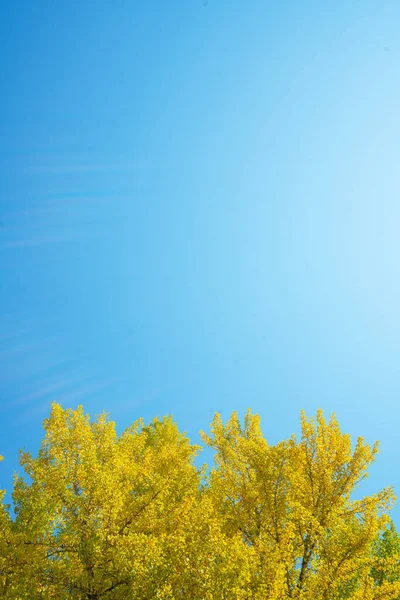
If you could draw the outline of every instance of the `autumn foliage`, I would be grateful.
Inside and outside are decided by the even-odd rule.
[[[82,408],[65,410],[56,403],[44,425],[45,435],[37,457],[21,452],[21,462],[25,475],[14,478],[13,510],[2,503],[0,507],[0,598],[20,600],[154,600],[158,599],[213,600],[387,600],[400,598],[400,539],[388,515],[395,498],[390,488],[356,501],[352,494],[366,474],[378,451],[359,438],[353,447],[349,436],[342,433],[334,416],[327,423],[320,411],[315,419],[301,415],[301,439],[293,437],[270,447],[261,431],[258,416],[248,412],[242,425],[235,412],[225,425],[217,413],[208,434],[202,433],[203,442],[215,451],[214,468],[197,468],[195,459],[201,448],[192,444],[169,417],[146,424],[140,419],[118,436],[113,422],[104,414],[92,422]]]

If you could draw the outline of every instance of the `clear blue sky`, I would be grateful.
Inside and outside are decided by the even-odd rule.
[[[0,453],[6,456],[0,470],[0,486],[9,488],[21,446],[36,452],[51,401],[74,407],[81,403],[92,414],[109,410],[121,429],[137,418],[171,413],[195,441],[199,428],[207,428],[214,411],[243,413],[248,406],[261,414],[264,432],[271,443],[298,431],[299,409],[335,411],[344,431],[381,442],[381,453],[364,488],[366,494],[392,482],[400,490],[400,467],[398,457],[400,378],[400,37],[400,3],[396,0],[301,1],[225,0],[54,2],[2,2],[0,18],[1,69],[0,126]]]

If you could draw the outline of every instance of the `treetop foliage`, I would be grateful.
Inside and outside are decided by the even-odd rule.
[[[0,499],[0,596],[5,599],[170,600],[345,600],[386,600],[400,598],[400,539],[389,516],[395,497],[390,487],[360,500],[353,500],[353,492],[367,475],[379,449],[359,438],[353,448],[349,435],[342,433],[334,415],[328,422],[320,410],[314,420],[301,413],[301,434],[270,446],[261,431],[259,417],[248,411],[242,424],[235,411],[225,424],[217,413],[208,433],[202,433],[203,442],[216,453],[211,471],[196,466],[195,459],[201,448],[192,444],[169,416],[146,424],[140,418],[118,436],[115,424],[105,413],[93,421],[80,407],[73,411],[54,403],[49,417],[44,423],[45,434],[37,456],[21,451],[20,462],[26,475],[15,475],[13,494],[14,517],[4,503],[4,492]]]

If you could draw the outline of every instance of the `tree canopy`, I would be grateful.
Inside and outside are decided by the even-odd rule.
[[[115,423],[104,414],[92,421],[80,406],[76,411],[53,404],[50,416],[44,423],[45,434],[37,456],[23,451],[19,459],[25,475],[15,477],[13,493],[14,515],[1,496],[0,517],[0,596],[5,599],[148,600],[285,600],[386,600],[400,598],[400,541],[389,514],[395,496],[391,487],[357,501],[352,494],[366,476],[379,448],[359,438],[353,446],[349,435],[342,433],[334,416],[327,422],[320,410],[313,419],[301,413],[301,434],[270,446],[260,428],[259,417],[248,411],[242,424],[235,411],[225,425],[216,413],[209,433],[202,433],[203,442],[216,452],[213,468],[197,467],[195,459],[201,449],[182,434],[170,416],[146,424],[140,419],[117,436]]]

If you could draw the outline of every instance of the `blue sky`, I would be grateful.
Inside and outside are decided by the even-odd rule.
[[[248,406],[261,414],[264,432],[271,444],[298,431],[299,410],[335,412],[344,431],[381,442],[381,453],[364,488],[366,494],[392,483],[400,489],[398,448],[400,372],[400,205],[399,201],[400,79],[399,2],[394,1],[279,2],[223,0],[71,2],[4,2],[1,7],[0,188],[0,445],[5,459],[0,469],[0,486],[9,488],[19,447],[37,450],[51,400],[66,407],[81,404],[93,415],[107,409],[122,429],[135,419],[171,413],[195,441],[217,410],[226,418],[234,408],[242,414]]]

